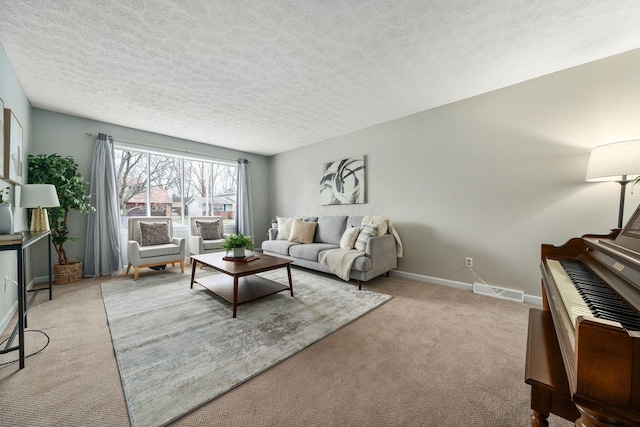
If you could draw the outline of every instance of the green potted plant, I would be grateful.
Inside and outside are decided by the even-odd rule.
[[[272,228],[277,228],[278,226],[277,222],[277,218],[275,217],[271,220],[271,224]]]
[[[228,236],[225,240],[222,245],[223,249],[225,249],[227,256],[232,250],[234,253],[233,257],[237,258],[241,258],[245,257],[245,249],[251,250],[253,247],[253,240],[251,236],[245,236],[241,234],[232,234]]]
[[[57,154],[41,155],[28,155],[28,171],[29,183],[36,184],[53,184],[56,188],[60,206],[48,209],[48,216],[52,242],[58,256],[58,264],[54,266],[54,283],[59,284],[73,283],[82,279],[82,262],[68,259],[64,244],[68,241],[78,240],[77,238],[69,236],[68,222],[68,213],[73,209],[83,214],[95,209],[89,203],[90,196],[86,192],[89,183],[84,179],[78,170],[78,165],[71,156],[63,157]]]

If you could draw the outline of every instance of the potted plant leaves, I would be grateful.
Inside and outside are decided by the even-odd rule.
[[[245,249],[251,250],[253,247],[253,240],[251,236],[245,236],[241,234],[232,234],[226,238],[222,245],[223,249],[225,249],[227,255],[233,251],[233,257],[238,258],[245,258]]]
[[[29,184],[53,184],[56,188],[60,206],[48,209],[49,226],[51,231],[51,240],[58,256],[58,264],[54,265],[54,284],[61,284],[73,283],[82,280],[82,261],[69,260],[64,246],[66,242],[78,239],[69,235],[68,222],[68,215],[71,210],[75,210],[81,213],[87,213],[94,209],[89,202],[90,197],[86,192],[89,183],[84,179],[78,170],[78,165],[71,156],[63,157],[57,154],[45,155],[28,155],[28,170]]]

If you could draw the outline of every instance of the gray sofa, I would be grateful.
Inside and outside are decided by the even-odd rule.
[[[268,233],[269,240],[262,242],[263,253],[293,260],[295,265],[327,273],[333,273],[320,262],[324,250],[339,248],[341,238],[347,227],[352,226],[357,227],[361,225],[363,216],[322,216],[320,217],[301,217],[305,221],[312,221],[317,223],[313,243],[303,244],[277,239],[278,228],[271,228]],[[360,290],[362,283],[397,268],[396,239],[392,234],[385,234],[372,238],[367,242],[364,254],[358,257],[353,264],[349,278],[357,281]]]

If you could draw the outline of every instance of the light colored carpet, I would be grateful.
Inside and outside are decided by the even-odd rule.
[[[336,280],[301,271],[293,270],[294,298],[286,291],[239,306],[237,318],[231,318],[231,305],[198,285],[190,289],[187,275],[177,282],[172,276],[107,283],[102,285],[103,298],[132,425],[138,427],[165,425],[244,382],[324,337],[390,299],[389,295],[363,290]],[[277,282],[288,284],[286,268],[260,274]],[[216,274],[198,271],[198,275]]]
[[[177,420],[171,427],[234,426],[277,427],[355,427],[388,426],[456,427],[466,425],[493,427],[530,427],[530,389],[524,382],[528,310],[527,305],[477,295],[469,292],[391,275],[362,284],[364,288],[392,295],[393,299],[282,362]],[[25,369],[19,370],[16,363],[0,368],[0,426],[23,427],[79,426],[120,427],[130,424],[101,294],[101,283],[129,279],[125,277],[103,277],[55,287],[52,301],[41,291],[29,312],[29,328],[45,331],[52,339],[45,350],[27,359]],[[178,266],[164,271],[143,270],[140,277],[183,279]],[[27,333],[27,354],[37,350],[44,342],[40,333]],[[550,427],[572,427],[573,423],[551,415]],[[5,360],[18,357],[14,351]],[[10,328],[0,335],[3,340]],[[240,306],[239,314],[248,306]]]

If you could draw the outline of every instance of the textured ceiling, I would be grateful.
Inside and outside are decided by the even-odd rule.
[[[33,107],[41,108],[191,140],[266,155],[275,154],[587,62],[640,47],[640,2],[633,0],[394,0],[292,1],[226,0],[0,0],[0,40]]]

